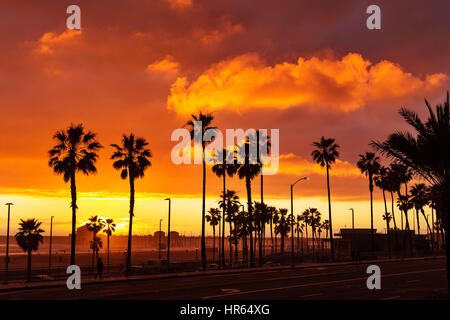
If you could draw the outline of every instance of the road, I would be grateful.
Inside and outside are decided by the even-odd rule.
[[[392,300],[399,299],[423,299],[446,298],[447,287],[445,261],[443,258],[381,263],[381,290],[369,290],[366,285],[366,281],[369,276],[366,272],[368,264],[319,267],[303,269],[273,270],[225,275],[216,275],[179,278],[129,281],[83,285],[81,290],[69,290],[64,287],[19,290],[12,292],[0,292],[0,299],[150,299],[205,300],[209,299],[220,300],[287,300],[360,299]]]

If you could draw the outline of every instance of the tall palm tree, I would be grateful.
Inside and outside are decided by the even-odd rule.
[[[396,160],[413,169],[415,173],[421,176],[433,186],[438,186],[439,190],[439,197],[437,204],[443,218],[444,225],[444,229],[447,235],[450,233],[450,105],[449,92],[447,92],[446,101],[442,104],[437,105],[435,112],[426,99],[425,101],[428,111],[428,117],[424,122],[416,113],[404,108],[400,110],[400,114],[403,118],[415,131],[414,135],[410,133],[398,132],[391,134],[385,142],[373,142],[374,145],[386,155]],[[447,270],[447,278],[449,290],[450,290],[450,241],[448,236],[444,238],[446,242]]]
[[[212,226],[213,230],[213,263],[215,260],[215,230],[216,226],[220,224],[221,217],[220,214],[220,210],[216,208],[210,208],[206,217],[206,221]]]
[[[357,163],[358,168],[369,178],[370,203],[371,219],[371,250],[373,251],[375,250],[374,245],[374,240],[373,217],[373,177],[377,174],[380,169],[379,157],[378,157],[372,152],[368,152],[360,155],[360,159]]]
[[[387,230],[389,241],[389,250],[391,249],[390,238],[390,228],[389,224],[392,219],[394,220],[394,227],[396,232],[395,218],[392,212],[392,214],[389,213],[387,208],[386,191],[389,191],[390,189],[389,173],[389,169],[383,166],[381,166],[379,170],[377,175],[375,175],[373,179],[374,179],[375,185],[382,190],[383,197],[385,210],[385,215],[386,217],[390,217],[389,219],[385,219],[387,224]]]
[[[70,182],[72,217],[71,248],[70,264],[75,266],[76,228],[77,195],[76,184],[76,173],[82,173],[86,175],[92,174],[97,172],[96,163],[98,156],[98,151],[102,147],[96,139],[96,135],[90,131],[85,132],[82,124],[76,125],[71,124],[69,128],[60,130],[55,133],[53,138],[57,143],[48,151],[49,159],[49,165],[57,175],[63,175],[64,182]]]
[[[116,224],[112,218],[109,218],[105,220],[105,228],[104,226],[103,231],[107,236],[107,266],[109,272],[110,260],[110,236],[115,232],[117,224],[116,226]]]
[[[151,166],[150,158],[152,157],[150,149],[146,148],[149,143],[143,137],[136,137],[132,133],[128,136],[124,134],[120,145],[116,144],[111,144],[111,146],[115,148],[115,151],[111,157],[111,160],[115,160],[113,164],[114,169],[121,171],[121,178],[125,180],[128,178],[130,187],[129,221],[127,256],[126,269],[127,275],[130,275],[131,267],[131,256],[132,226],[134,214],[135,198],[135,180],[139,178],[143,178],[147,168]]]
[[[257,133],[257,161],[260,166],[261,173],[260,176],[261,181],[260,182],[260,188],[261,210],[261,214],[262,218],[260,221],[261,225],[260,226],[259,256],[259,262],[261,266],[263,262],[263,245],[264,241],[265,231],[266,211],[267,207],[264,203],[264,176],[262,172],[263,168],[263,163],[264,159],[260,156],[269,152],[271,146],[270,139],[267,135],[265,135],[262,131],[258,130]]]
[[[255,137],[248,137],[242,145],[238,146],[238,153],[242,160],[238,170],[238,175],[240,179],[245,179],[245,183],[247,192],[248,220],[248,225],[250,248],[250,266],[254,268],[254,261],[253,238],[252,234],[253,230],[252,226],[253,218],[253,210],[252,199],[251,182],[260,172],[261,168],[260,164],[256,162],[256,157],[251,154],[250,150],[252,141]]]
[[[329,171],[331,167],[339,157],[339,151],[340,146],[335,143],[335,139],[331,138],[327,138],[327,139],[322,136],[319,142],[314,142],[313,146],[317,148],[312,152],[312,156],[315,161],[323,167],[326,167],[327,179],[328,204],[329,214],[330,238],[331,257],[334,261],[334,252],[333,233],[332,224],[331,203],[330,188],[329,175]]]
[[[104,220],[100,218],[97,216],[92,216],[88,218],[88,222],[86,224],[87,230],[93,233],[93,237],[91,249],[93,250],[92,257],[92,268],[94,268],[95,259],[95,255],[97,255],[97,260],[98,258],[98,251],[99,247],[95,245],[99,241],[96,241],[97,235],[97,233],[101,231],[104,228],[105,224]]]
[[[19,227],[18,231],[15,236],[17,243],[24,252],[27,252],[27,281],[30,282],[31,280],[31,273],[32,251],[38,251],[39,244],[43,243],[43,236],[40,234],[46,231],[40,228],[42,223],[37,220],[33,218],[34,219],[20,220]]]
[[[201,112],[197,115],[191,115],[192,119],[187,122],[186,125],[189,128],[191,139],[195,141],[197,138],[201,139],[202,153],[203,184],[202,185],[202,227],[201,244],[201,248],[202,268],[205,272],[206,268],[206,255],[205,232],[205,221],[206,199],[206,171],[205,152],[205,148],[209,141],[204,141],[204,137],[208,130],[216,130],[216,127],[210,126],[214,118],[211,114],[204,114]]]
[[[308,234],[308,225],[310,225],[310,219],[311,217],[309,209],[305,209],[307,210],[304,210],[301,216],[302,220],[304,224],[306,236],[306,249],[307,253],[309,251]]]
[[[321,220],[321,214],[318,210],[317,208],[309,208],[305,210],[303,214],[308,217],[307,220],[310,226],[311,226],[312,234],[312,245],[313,255],[314,253],[314,249],[316,232]]]
[[[226,194],[227,196],[226,187],[226,176],[232,177],[236,174],[238,167],[235,161],[235,155],[231,152],[223,148],[222,153],[222,161],[217,161],[215,165],[212,167],[212,171],[219,177],[223,177],[223,191],[222,195],[225,196],[224,200],[222,207],[222,237],[221,248],[221,264],[223,268],[225,265],[225,247],[224,243],[225,235],[226,206]]]
[[[272,208],[274,208],[272,221],[273,223],[275,237],[274,235],[274,252],[276,255],[277,251],[277,233],[275,229],[277,225],[279,222],[280,218],[280,214],[279,210],[274,207]]]

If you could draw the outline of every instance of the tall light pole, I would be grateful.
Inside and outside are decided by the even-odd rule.
[[[51,266],[52,250],[52,230],[53,220],[54,216],[51,216],[50,230],[50,234],[49,249],[49,276],[51,272]]]
[[[171,212],[171,198],[164,199],[169,201],[168,214],[168,232],[167,249],[167,261],[168,267],[169,269],[170,263],[170,230]]]
[[[295,265],[294,245],[294,221],[293,200],[293,187],[299,182],[303,180],[309,180],[310,178],[308,177],[304,177],[297,180],[292,184],[290,185],[291,201],[291,247],[292,263],[292,267],[296,266]]]
[[[354,218],[354,208],[349,208],[351,209],[347,209],[352,211],[352,225],[353,233],[355,231]]]
[[[12,203],[7,203],[4,205],[8,206],[8,210],[7,227],[6,247],[5,268],[5,278],[4,283],[7,284],[8,284],[8,273],[9,255],[9,238],[10,220],[10,207],[14,204]]]
[[[163,220],[164,219],[160,219],[159,228],[159,258],[161,261],[161,224]]]

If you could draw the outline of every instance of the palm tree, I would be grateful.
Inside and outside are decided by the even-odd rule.
[[[277,210],[276,208],[272,206],[269,206],[265,209],[267,210],[266,212],[269,222],[270,232],[272,248],[272,255],[276,252],[274,251],[276,246],[275,246],[273,234],[273,228],[275,216],[277,212]]]
[[[410,191],[411,200],[414,205],[416,212],[418,232],[419,236],[420,233],[419,211],[421,212],[427,225],[427,228],[430,233],[432,245],[433,247],[433,240],[432,233],[428,219],[425,214],[424,207],[429,203],[429,199],[428,195],[429,191],[427,186],[423,183],[420,183],[413,185]]]
[[[386,217],[385,222],[386,220],[387,228],[388,239],[389,257],[391,254],[391,243],[390,226],[389,224],[392,219],[394,219],[394,226],[395,224],[395,218],[388,211],[387,206],[387,202],[385,192],[390,189],[389,180],[389,169],[383,166],[381,166],[377,174],[373,178],[376,186],[382,190],[383,197],[385,210],[385,213],[383,217]],[[396,230],[396,225],[395,227],[395,232]]]
[[[232,160],[230,164],[229,158],[233,155],[229,150],[223,149],[222,152],[222,162],[218,161],[212,168],[212,171],[219,177],[223,177],[223,191],[222,195],[227,196],[226,189],[226,178],[227,174],[230,178],[237,172],[238,167],[235,162],[235,156],[232,157]],[[225,201],[221,208],[223,209],[222,216],[222,237],[221,248],[221,264],[223,268],[225,265],[225,255],[224,251],[225,246],[224,244],[225,234],[226,206],[226,197]]]
[[[249,231],[250,253],[250,266],[253,267],[254,265],[253,237],[252,234],[253,210],[251,188],[251,180],[255,178],[260,172],[261,166],[255,160],[253,156],[250,151],[252,141],[254,137],[248,137],[243,144],[238,147],[239,151],[239,156],[243,159],[242,163],[239,167],[238,171],[238,175],[240,179],[245,179],[246,188],[247,192],[247,198]]]
[[[326,219],[325,219],[322,224],[322,228],[325,229],[325,237],[326,241],[328,239],[329,225],[329,221]]]
[[[130,275],[131,267],[131,256],[132,226],[134,214],[135,196],[135,180],[144,177],[145,171],[151,164],[150,160],[148,159],[152,157],[151,150],[145,147],[148,146],[148,142],[142,137],[136,137],[132,133],[128,136],[124,134],[120,146],[116,144],[111,144],[111,146],[115,148],[115,151],[111,157],[111,160],[115,160],[113,164],[114,169],[121,171],[121,178],[125,180],[128,178],[130,187],[129,221],[127,256],[126,270],[127,275]]]
[[[310,213],[309,209],[306,209],[302,214],[301,216],[302,220],[304,223],[306,235],[306,249],[307,253],[309,251],[308,236],[308,226],[310,223]]]
[[[220,214],[220,210],[216,208],[212,208],[207,212],[210,214],[206,215],[206,221],[209,222],[213,229],[213,263],[215,260],[215,230],[216,226],[220,224],[221,217]]]
[[[295,219],[296,219],[295,226],[295,230],[297,233],[297,255],[300,249],[300,232],[302,235],[301,248],[302,254],[303,256],[303,228],[304,226],[302,222],[303,221],[302,216],[298,215],[297,215]]]
[[[98,259],[98,254],[99,250],[103,247],[103,244],[102,239],[96,236],[92,239],[94,240],[89,241],[90,248],[93,252],[93,256],[97,256],[97,261]],[[94,264],[92,267],[94,268]]]
[[[339,153],[338,149],[341,147],[335,143],[335,139],[331,138],[326,139],[322,136],[320,142],[314,142],[313,145],[317,148],[312,153],[313,158],[321,167],[326,167],[327,179],[328,203],[329,214],[330,238],[331,257],[334,259],[334,254],[333,231],[332,226],[331,203],[330,190],[329,175],[329,171],[332,165],[339,157]]]
[[[56,174],[63,175],[64,182],[70,182],[72,217],[71,250],[70,264],[75,266],[76,228],[77,193],[76,186],[76,173],[80,172],[86,175],[92,174],[97,172],[95,164],[98,157],[98,151],[102,147],[96,139],[96,135],[91,132],[85,132],[82,124],[76,125],[71,124],[69,128],[58,131],[54,134],[53,138],[57,143],[48,152],[50,160],[48,164]]]
[[[110,237],[115,231],[116,227],[116,223],[114,222],[112,218],[109,218],[105,220],[105,228],[104,226],[103,231],[107,236],[107,266],[109,272],[110,258]]]
[[[268,153],[271,145],[269,137],[259,130],[257,132],[257,161],[260,166],[261,170],[260,179],[261,177],[260,186],[261,210],[262,210],[261,214],[262,218],[260,221],[263,225],[260,225],[260,230],[259,253],[259,262],[261,266],[263,262],[263,245],[264,241],[265,231],[266,211],[267,207],[264,203],[264,187],[263,178],[264,176],[262,171],[263,169],[263,159],[261,159],[261,155]]]
[[[104,220],[100,218],[97,217],[99,216],[91,216],[86,224],[87,230],[93,233],[93,241],[90,243],[96,243],[97,233],[101,231],[104,228],[105,224]],[[95,258],[95,254],[97,254],[97,260],[98,258],[98,249],[96,252],[96,247],[91,247],[92,250],[93,248],[92,261],[92,268],[94,268]]]
[[[274,228],[274,235],[275,233],[274,242],[274,252],[276,255],[277,251],[277,233],[275,229],[280,219],[280,214],[279,210],[274,207],[272,218],[272,220]]]
[[[305,210],[304,215],[309,217],[308,218],[308,222],[311,227],[312,231],[312,247],[313,253],[314,255],[314,250],[316,231],[319,225],[320,227],[321,214],[318,210],[317,208],[309,208]]]
[[[32,219],[20,220],[19,227],[18,231],[15,236],[17,243],[24,252],[27,252],[27,281],[30,282],[31,280],[31,271],[32,251],[37,251],[40,243],[43,243],[43,236],[40,234],[46,231],[40,228],[42,222],[40,222],[34,218]]]
[[[197,138],[201,139],[202,151],[202,162],[203,174],[202,197],[202,227],[201,244],[201,248],[202,268],[205,272],[206,268],[206,256],[205,233],[205,227],[206,185],[206,171],[205,152],[205,148],[208,142],[203,139],[208,130],[216,130],[216,127],[210,126],[214,118],[211,114],[204,114],[201,112],[197,115],[191,115],[192,119],[187,122],[186,125],[189,128],[190,132],[191,139],[195,141]]]
[[[287,218],[287,214],[288,210],[284,208],[280,208],[279,210],[280,214],[280,217],[276,226],[275,227],[275,232],[276,234],[280,234],[281,240],[281,254],[285,253],[284,252],[285,237],[286,237],[290,230],[290,225]]]
[[[233,231],[232,225],[235,220],[235,215],[238,213],[240,205],[239,197],[234,190],[228,190],[220,195],[221,200],[219,200],[219,208],[226,208],[226,217],[223,218],[229,223],[229,250],[230,266],[232,263],[232,245],[233,241],[232,237]],[[224,240],[224,233],[223,238]]]
[[[360,155],[360,159],[357,163],[358,168],[369,178],[370,203],[371,217],[371,248],[373,252],[375,250],[374,245],[374,240],[373,217],[373,177],[377,174],[380,169],[379,157],[376,156],[375,153],[369,152]]]

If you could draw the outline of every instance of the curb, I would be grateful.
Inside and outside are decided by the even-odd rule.
[[[127,281],[129,282],[145,280],[152,280],[195,277],[219,275],[225,275],[245,273],[254,273],[266,271],[271,271],[295,269],[307,269],[321,267],[327,267],[353,265],[360,265],[376,263],[383,263],[409,261],[424,260],[432,260],[445,258],[445,256],[432,256],[430,257],[422,257],[404,258],[375,260],[368,260],[357,262],[353,261],[317,264],[289,266],[267,267],[248,268],[231,270],[209,271],[190,272],[182,273],[149,275],[125,277],[102,280],[89,280],[82,282],[82,285],[88,285],[123,282]],[[66,281],[58,280],[51,282],[39,283],[27,285],[22,285],[14,287],[2,288],[0,286],[0,292],[8,292],[21,290],[36,289],[63,287],[66,285]]]

